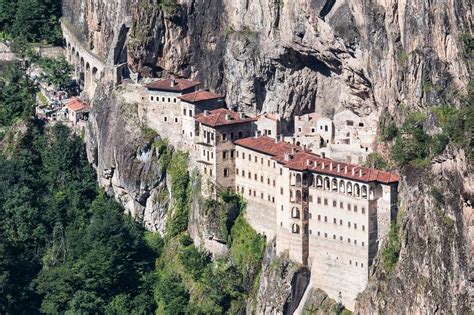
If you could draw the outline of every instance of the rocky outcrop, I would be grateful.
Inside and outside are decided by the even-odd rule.
[[[126,211],[145,224],[146,229],[163,232],[165,224],[167,206],[169,201],[169,195],[165,179],[165,175],[160,168],[158,152],[152,146],[151,139],[145,139],[142,135],[142,126],[139,120],[136,105],[128,103],[119,96],[111,85],[106,87],[100,86],[93,104],[93,109],[86,133],[86,138],[88,158],[97,171],[99,182],[109,195],[113,195],[124,207]]]
[[[385,270],[381,259],[374,265],[368,287],[360,297],[356,313],[361,314],[400,313],[404,314],[413,313],[428,314],[445,313],[468,314],[473,307],[471,298],[473,277],[470,273],[473,269],[473,249],[472,244],[473,228],[472,219],[474,212],[472,206],[474,199],[474,178],[468,167],[464,153],[451,147],[426,170],[406,169],[401,183],[400,208],[404,213],[401,225],[401,249],[398,263],[392,272]]]
[[[274,240],[267,245],[262,264],[262,269],[258,289],[255,295],[248,304],[247,309],[247,314],[293,314],[297,307],[308,285],[310,278],[310,273],[308,269],[302,265],[296,264],[284,257],[276,256],[275,243]]]

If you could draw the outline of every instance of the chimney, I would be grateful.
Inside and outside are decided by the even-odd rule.
[[[226,121],[230,121],[231,119],[231,115],[230,114],[226,114],[225,117]]]
[[[347,164],[344,169],[344,173],[347,174],[348,169]]]
[[[240,112],[239,115],[240,119],[245,119],[245,114],[242,112]]]
[[[363,173],[362,169],[360,169],[359,173],[359,177],[362,177]]]
[[[322,168],[324,171],[325,167],[325,162],[322,162]]]
[[[208,110],[204,110],[204,115],[205,117],[209,116],[209,111]]]
[[[305,143],[303,146],[303,150],[306,151],[306,147],[307,147]]]
[[[330,162],[330,170],[333,170],[333,164],[334,163]]]
[[[259,132],[257,129],[255,132],[255,138],[258,138],[259,136]]]
[[[352,176],[356,175],[355,174],[355,169],[353,166],[352,171]]]
[[[308,158],[306,161],[306,165],[309,166],[311,165],[311,162]]]
[[[287,161],[291,160],[290,159],[289,153],[287,152],[285,152],[284,156],[284,160]]]
[[[292,154],[293,156],[296,152],[296,148],[292,147],[291,155]]]
[[[292,140],[292,144],[295,145],[296,141],[296,140],[293,136]]]
[[[337,172],[340,172],[340,164],[337,164]]]
[[[175,87],[176,85],[176,81],[173,77],[173,79],[171,79],[170,85],[171,87]]]

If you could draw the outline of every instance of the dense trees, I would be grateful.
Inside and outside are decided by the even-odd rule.
[[[153,241],[148,245],[141,227],[124,214],[120,206],[99,193],[94,171],[85,158],[82,142],[78,137],[72,136],[67,126],[57,125],[49,132],[31,124],[9,159],[0,154],[0,293],[0,313],[35,313],[39,310],[45,313],[103,313],[107,311],[117,313],[151,313],[155,308],[153,293],[153,264],[160,242],[155,238],[148,238]]]
[[[24,119],[32,116],[33,108],[35,104],[34,96],[35,92],[35,89],[31,82],[25,76],[21,70],[19,64],[15,62],[7,62],[3,63],[0,63],[0,133],[2,128],[9,126],[19,119]]]
[[[0,32],[3,36],[11,38],[15,40],[25,40],[31,42],[45,41],[51,43],[60,44],[62,40],[61,31],[59,25],[59,19],[61,15],[61,1],[53,0],[0,0]]]

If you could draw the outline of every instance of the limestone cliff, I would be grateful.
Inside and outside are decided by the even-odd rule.
[[[430,314],[441,313],[468,314],[473,308],[471,297],[472,283],[473,228],[472,219],[474,212],[472,206],[474,194],[474,184],[463,152],[448,147],[447,152],[433,163],[430,168],[425,170],[413,169],[406,170],[401,183],[400,208],[404,215],[400,223],[401,245],[399,261],[393,271],[385,270],[380,260],[375,264],[368,287],[360,297],[356,313],[362,314],[385,313],[411,313]]]
[[[250,112],[277,112],[290,119],[295,114],[314,111],[330,115],[343,108],[350,108],[363,115],[374,112],[388,114],[399,122],[408,110],[424,109],[442,99],[456,103],[455,94],[465,92],[470,73],[461,38],[464,33],[472,33],[472,2],[468,0],[433,1],[429,0],[262,0],[258,1],[238,0],[165,0],[64,0],[64,14],[77,29],[94,52],[105,59],[110,55],[116,33],[125,18],[130,18],[131,27],[123,56],[131,71],[147,76],[172,74],[200,79],[205,87],[226,93],[228,105],[236,104]],[[402,241],[399,261],[393,271],[385,271],[380,261],[374,266],[368,288],[360,297],[357,312],[362,313],[466,312],[471,308],[468,290],[472,285],[472,209],[473,191],[471,170],[462,153],[448,147],[445,155],[423,171],[407,169],[403,172],[400,188],[400,207],[405,213],[401,226]],[[165,178],[157,165],[151,162],[158,154],[139,135],[140,123],[133,125],[122,114],[129,111],[109,96],[112,90],[103,90],[97,98],[88,134],[89,155],[97,168],[103,185],[152,229],[162,230],[165,220],[164,210],[168,201]],[[288,295],[281,295],[283,303],[270,305],[275,293],[264,289],[274,275],[266,273],[261,280],[259,292],[262,299],[257,306],[257,310],[280,312]]]

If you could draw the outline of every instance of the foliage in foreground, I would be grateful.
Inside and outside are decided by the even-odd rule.
[[[157,241],[153,242],[154,246],[149,246],[145,240],[142,228],[125,215],[119,205],[99,194],[94,171],[87,161],[81,140],[70,133],[69,129],[61,125],[56,125],[48,132],[31,124],[9,159],[0,154],[0,269],[0,313],[52,313],[149,313],[154,311],[153,290],[153,262],[157,254],[155,250]]]

